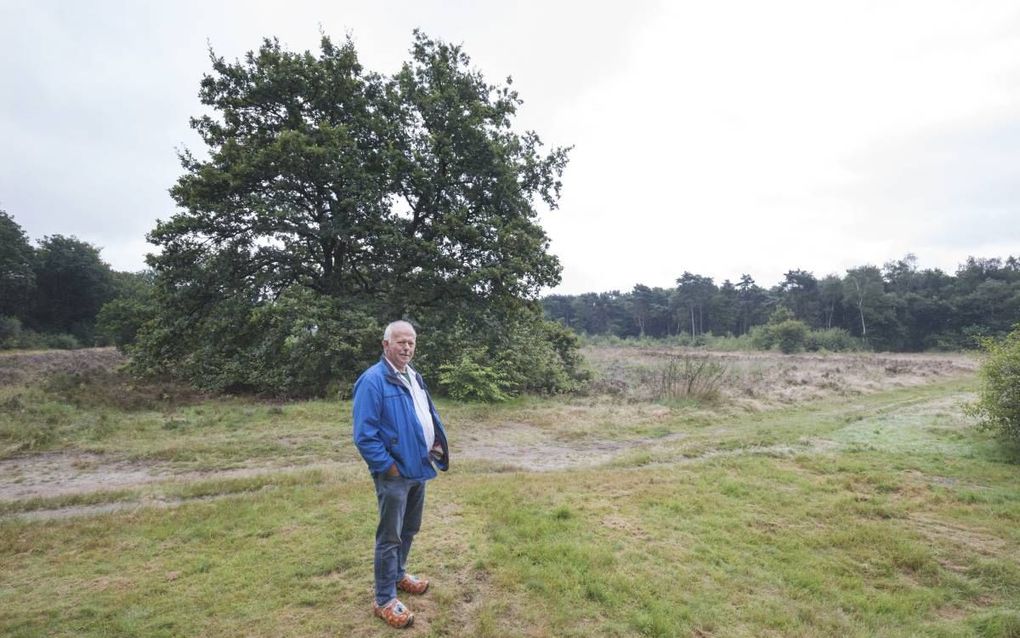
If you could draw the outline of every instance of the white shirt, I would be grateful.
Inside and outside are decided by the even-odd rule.
[[[410,365],[406,366],[407,376],[396,369],[394,365],[387,359],[383,357],[401,380],[410,391],[414,403],[416,414],[421,426],[427,450],[431,451],[435,441],[435,427],[429,406],[428,398],[426,392],[417,382],[417,375]]]

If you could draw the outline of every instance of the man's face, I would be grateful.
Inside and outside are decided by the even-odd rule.
[[[398,326],[391,329],[390,339],[382,341],[383,349],[385,357],[399,370],[403,371],[406,366],[412,359],[415,351],[416,339],[415,331],[407,326]]]

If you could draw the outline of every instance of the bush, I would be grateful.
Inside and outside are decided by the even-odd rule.
[[[815,352],[822,350],[832,352],[860,351],[865,349],[863,342],[842,328],[834,328],[818,330],[810,330],[804,322],[795,319],[787,312],[776,311],[767,325],[752,326],[744,342],[749,341],[751,346],[760,350],[769,350],[776,348],[787,354],[804,350]]]
[[[485,358],[484,348],[464,352],[456,362],[439,365],[439,383],[452,399],[464,401],[477,401],[489,403],[505,401],[510,397],[500,389],[506,384],[506,377],[493,367],[482,364],[478,361]]]
[[[495,360],[499,369],[505,371],[505,390],[512,394],[528,393],[553,394],[576,390],[579,383],[589,377],[579,353],[579,341],[572,331],[558,323],[537,317],[526,317],[509,325],[496,347]]]
[[[38,333],[30,329],[23,328],[20,320],[16,317],[0,316],[0,349],[51,349],[70,350],[82,347],[78,339],[73,334],[59,333]]]
[[[722,363],[704,356],[679,355],[670,357],[661,370],[658,398],[665,399],[688,399],[713,400],[718,397],[721,384],[728,370]]]
[[[47,334],[42,336],[45,347],[56,349],[70,350],[79,348],[81,346],[77,338],[70,334]]]
[[[987,357],[980,369],[980,387],[977,401],[970,406],[969,412],[979,418],[982,426],[997,431],[1011,440],[1020,443],[1020,323],[1002,340],[987,338],[981,340],[981,344],[986,353]]]
[[[813,330],[809,331],[806,338],[805,349],[809,351],[848,352],[860,351],[864,349],[863,343],[858,339],[852,336],[847,330],[840,328],[829,328],[831,329]]]
[[[0,316],[0,349],[8,349],[16,347],[22,332],[22,326],[21,322],[18,318],[9,316]]]
[[[758,350],[770,350],[775,344],[775,339],[769,325],[756,325],[751,327],[748,333],[751,345]]]
[[[573,331],[556,322],[545,320],[537,312],[506,312],[500,317],[485,317],[470,324],[460,320],[450,327],[428,326],[415,359],[415,367],[428,379],[444,374],[452,382],[455,375],[467,375],[461,382],[476,375],[479,381],[487,376],[481,371],[471,371],[472,364],[499,372],[494,378],[501,393],[510,396],[526,393],[552,394],[573,391],[589,376],[579,352],[579,340]],[[440,382],[440,388],[454,397],[453,386]]]
[[[777,347],[784,353],[789,354],[803,350],[807,341],[808,327],[805,323],[794,318],[792,313],[787,308],[781,307],[773,312],[765,326],[753,326],[749,332],[751,342],[757,349],[768,350]]]
[[[751,333],[746,333],[739,336],[734,336],[729,334],[722,336],[711,336],[707,338],[707,346],[710,350],[733,352],[755,350]]]
[[[768,327],[774,336],[775,342],[783,354],[789,354],[802,351],[807,340],[808,328],[804,322],[798,320],[790,319]]]

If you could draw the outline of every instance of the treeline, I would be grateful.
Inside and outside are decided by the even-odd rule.
[[[701,336],[743,336],[758,326],[794,319],[814,331],[843,331],[875,350],[901,351],[948,350],[975,348],[979,336],[1005,336],[1020,319],[1020,259],[970,258],[952,275],[938,269],[919,269],[913,254],[880,267],[868,265],[850,269],[842,276],[832,274],[819,279],[805,270],[788,270],[782,281],[768,289],[759,285],[746,273],[736,283],[726,280],[717,285],[711,277],[684,272],[673,289],[635,285],[632,291],[546,296],[542,301],[547,316],[581,333],[622,337],[665,337],[686,335],[696,341]]]
[[[44,237],[33,246],[24,232],[10,214],[0,209],[0,348],[66,348],[112,344],[115,338],[108,330],[96,329],[105,306],[109,315],[129,299],[144,297],[151,287],[151,277],[143,273],[116,272],[100,258],[99,249],[74,237],[56,235]]]

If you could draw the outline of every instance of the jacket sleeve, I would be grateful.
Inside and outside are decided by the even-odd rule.
[[[363,376],[355,386],[353,404],[353,440],[372,473],[385,473],[394,462],[384,443],[383,435],[380,429],[382,406],[382,395],[379,379]]]

